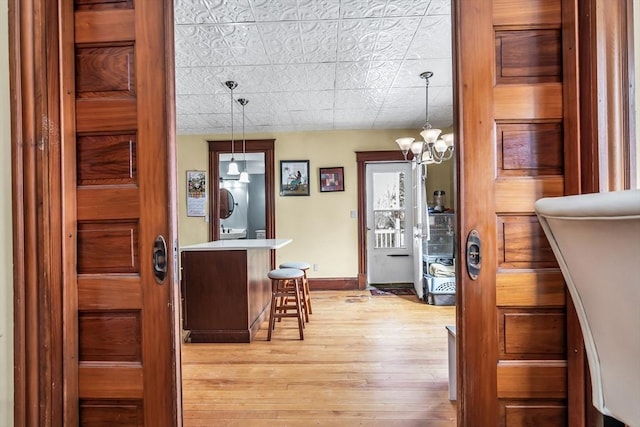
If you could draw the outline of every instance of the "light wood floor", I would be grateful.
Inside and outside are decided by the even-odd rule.
[[[371,296],[369,291],[312,291],[313,314],[305,330],[305,341],[299,341],[295,319],[284,319],[276,325],[271,342],[266,341],[267,321],[263,325],[254,342],[247,344],[183,344],[182,355],[184,426],[435,426],[455,426],[455,403],[448,400],[447,337],[445,326],[455,324],[455,307],[431,306],[419,301],[416,296]]]

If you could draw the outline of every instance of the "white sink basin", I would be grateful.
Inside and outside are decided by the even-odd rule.
[[[241,239],[246,238],[246,229],[236,228],[225,228],[224,230],[220,229],[220,239],[222,240],[237,239]]]

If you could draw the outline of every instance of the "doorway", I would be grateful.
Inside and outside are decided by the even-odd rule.
[[[257,238],[257,232],[263,238],[275,238],[275,226],[274,153],[274,139],[267,139],[263,140],[246,140],[246,162],[250,177],[253,176],[255,182],[247,184],[240,184],[234,179],[226,175],[225,161],[231,152],[231,141],[208,141],[210,182],[217,182],[221,189],[225,188],[232,194],[237,192],[238,199],[245,197],[238,215],[219,215],[223,200],[220,196],[220,191],[211,192],[209,211],[211,212],[209,235],[209,240],[218,240],[223,237],[222,228],[244,229],[245,238]],[[235,150],[240,147],[241,141],[235,141]],[[249,198],[254,202],[249,210]],[[237,199],[234,203],[241,205],[241,201]],[[249,167],[252,163],[256,167]]]
[[[409,283],[414,281],[414,256],[412,235],[413,219],[413,204],[411,162],[389,162],[387,163],[367,163],[366,168],[366,211],[367,233],[366,243],[367,261],[367,284],[390,284]]]
[[[35,369],[31,369],[31,367],[30,366],[29,372],[36,372],[36,370]],[[33,174],[29,175],[29,171],[27,171],[26,175],[31,176],[33,176]],[[37,405],[31,405],[28,407],[37,407]],[[19,311],[21,310],[17,310],[21,313],[25,310]],[[43,222],[38,222],[38,224],[42,223]],[[36,122],[37,122],[37,120],[33,120]],[[33,271],[33,269],[29,270],[32,271]],[[50,363],[49,365],[46,366],[50,366]],[[24,400],[23,398],[22,403]],[[44,19],[43,22],[45,22]],[[48,206],[50,207],[49,204]],[[42,358],[44,358],[43,356]],[[54,260],[55,262],[55,259]]]

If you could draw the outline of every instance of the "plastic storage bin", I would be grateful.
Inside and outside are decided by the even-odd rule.
[[[455,298],[456,286],[455,277],[435,277],[428,275],[424,275],[424,299],[427,304],[447,306],[445,305],[455,305]]]

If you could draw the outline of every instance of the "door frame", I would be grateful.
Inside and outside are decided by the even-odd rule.
[[[367,264],[366,241],[367,237],[366,222],[366,163],[373,162],[404,161],[404,158],[400,150],[389,151],[356,151],[357,173],[357,198],[358,220],[358,289],[365,290],[367,285]],[[412,158],[411,152],[408,158]]]
[[[262,139],[258,140],[246,140],[246,153],[263,153],[265,157],[265,205],[266,235],[268,239],[275,238],[275,168],[274,170],[275,158],[274,139]],[[216,213],[220,202],[219,193],[213,190],[217,184],[220,173],[219,155],[223,153],[231,153],[231,140],[207,140],[209,157],[209,179],[211,191],[210,190],[209,205],[210,219],[209,240],[219,240],[220,234],[220,218]],[[242,141],[234,141],[234,152],[242,152]]]

